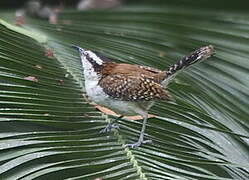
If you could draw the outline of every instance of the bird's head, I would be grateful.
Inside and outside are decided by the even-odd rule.
[[[84,75],[87,76],[100,76],[100,74],[104,64],[109,61],[110,61],[109,59],[103,56],[98,53],[88,50],[86,50],[78,46],[73,45],[72,47],[76,49],[77,49],[80,54],[82,64],[84,71]]]

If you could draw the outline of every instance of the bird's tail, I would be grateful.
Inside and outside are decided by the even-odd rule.
[[[171,79],[176,75],[176,73],[185,68],[193,64],[201,61],[202,60],[206,59],[212,55],[213,53],[214,55],[214,47],[211,45],[203,47],[202,47],[197,50],[193,52],[188,56],[183,57],[182,59],[178,61],[173,65],[168,68],[165,72],[165,76],[163,79],[162,83],[165,87]]]

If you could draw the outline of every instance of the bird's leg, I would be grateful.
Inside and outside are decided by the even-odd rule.
[[[108,123],[106,127],[99,132],[101,133],[105,133],[111,131],[111,129],[115,128],[116,129],[120,128],[118,127],[120,126],[114,124],[119,120],[117,119],[121,119],[123,116],[122,114],[121,116],[117,117],[112,121]]]
[[[142,144],[150,143],[153,141],[149,140],[144,140],[144,134],[146,127],[147,120],[148,118],[148,114],[145,115],[147,116],[143,116],[144,118],[142,128],[140,134],[140,136],[137,142],[132,144],[126,144],[125,147],[128,147],[135,148],[141,145]]]

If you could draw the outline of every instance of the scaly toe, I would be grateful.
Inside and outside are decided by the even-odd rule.
[[[152,143],[152,140],[145,140],[143,141],[139,141],[135,143],[131,144],[126,144],[125,147],[135,148],[140,146],[142,144]]]
[[[152,140],[146,140],[141,143],[143,144],[151,144],[152,142]]]
[[[125,147],[134,148],[138,147],[142,144],[138,142],[136,143],[130,144],[126,144]]]
[[[100,130],[99,134],[100,133],[106,133],[111,131],[111,129],[119,129],[119,126],[114,124],[108,124],[104,129]]]

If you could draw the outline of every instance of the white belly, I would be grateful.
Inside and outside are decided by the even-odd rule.
[[[153,102],[141,102],[123,101],[114,99],[107,95],[103,90],[98,84],[98,81],[87,81],[86,79],[85,84],[86,92],[90,99],[94,102],[98,104],[106,107],[109,108],[119,114],[126,115],[135,115],[140,114],[144,112],[144,110],[148,110],[153,104]]]

